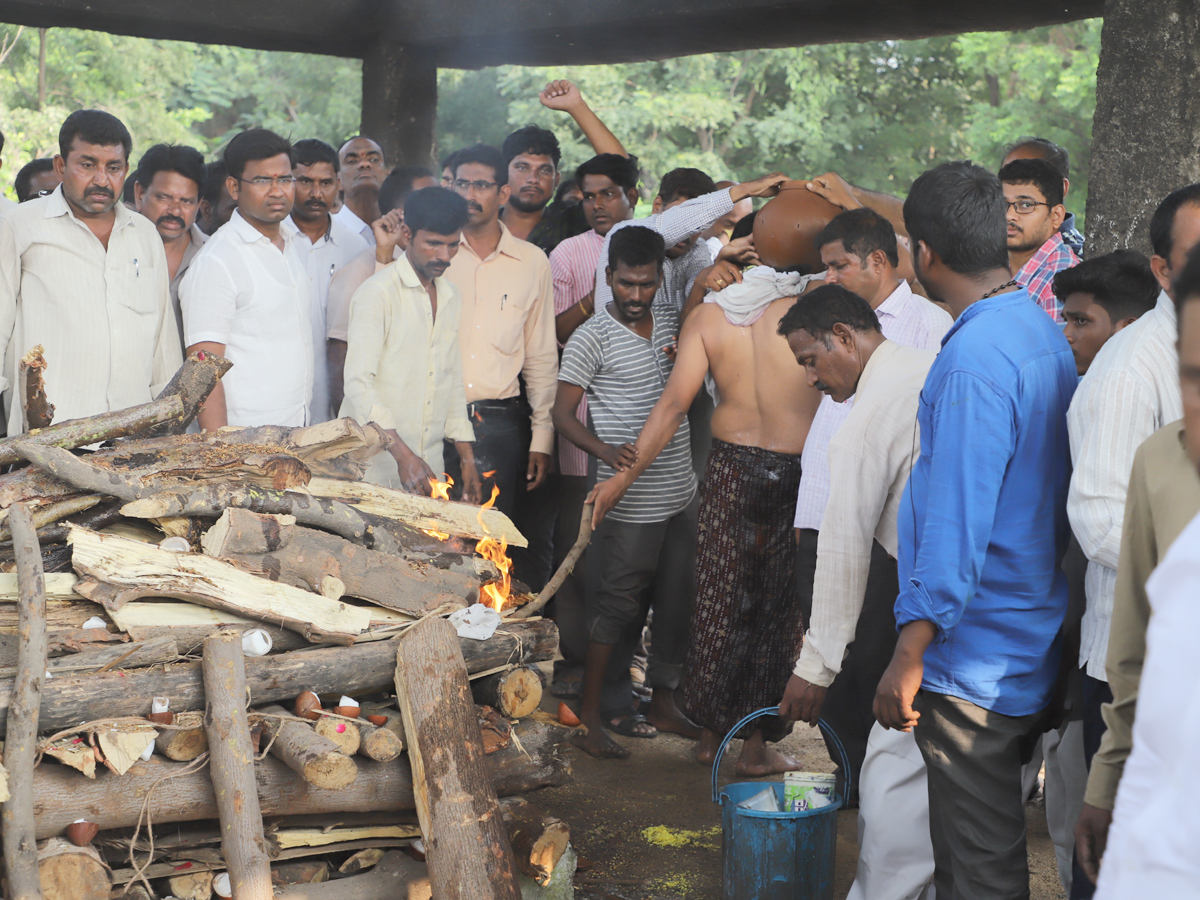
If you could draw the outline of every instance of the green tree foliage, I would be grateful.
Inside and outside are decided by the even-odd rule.
[[[438,150],[442,153],[479,141],[499,143],[512,128],[532,121],[554,130],[564,147],[564,169],[572,168],[592,154],[568,116],[542,108],[536,94],[552,78],[568,78],[579,84],[586,99],[641,161],[646,189],[653,192],[662,173],[676,166],[698,166],[718,178],[746,178],[776,169],[805,178],[831,169],[866,187],[902,195],[919,172],[943,160],[971,157],[994,169],[1003,146],[1021,135],[1037,134],[1064,144],[1072,154],[1071,208],[1083,212],[1100,34],[1099,19],[1022,32],[972,34],[915,41],[848,44],[705,55],[642,63],[549,69],[508,66],[478,71],[443,70],[439,78]],[[319,137],[335,144],[358,131],[361,66],[353,60],[129,38],[65,29],[48,31],[45,103],[38,105],[38,32],[25,28],[0,67],[0,126],[8,137],[6,174],[33,156],[53,153],[58,125],[71,109],[94,106],[111,110],[129,125],[138,152],[157,140],[184,141],[211,153],[242,128],[260,124],[296,137]],[[18,29],[0,25],[0,47],[12,42]]]

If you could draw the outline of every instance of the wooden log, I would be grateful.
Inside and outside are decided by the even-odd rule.
[[[98,504],[102,499],[100,494],[75,494],[70,496],[49,499],[45,502],[35,506],[31,501],[27,502],[33,517],[34,524],[39,533],[39,543],[42,542],[42,531],[45,527],[69,516],[84,512]],[[0,538],[9,541],[12,537],[7,521],[0,525]]]
[[[79,847],[61,838],[51,838],[38,855],[38,869],[42,897],[46,900],[108,900],[112,883],[109,869],[96,849],[90,846]]]
[[[522,798],[511,797],[501,801],[501,811],[517,867],[522,873],[543,885],[548,884],[559,861],[566,851],[570,838],[570,827],[561,820],[548,814]]]
[[[61,834],[70,823],[81,817],[104,823],[107,829],[134,828],[145,806],[158,832],[162,825],[217,818],[218,814],[212,783],[206,771],[182,773],[187,764],[171,762],[156,756],[136,764],[120,779],[107,771],[99,772],[95,780],[82,779],[77,773],[58,766],[39,766],[32,780],[36,828],[39,839]],[[339,790],[324,790],[311,785],[283,763],[269,756],[254,766],[262,814],[268,816],[339,814],[351,816],[378,811],[412,810],[415,805],[410,764],[404,755],[389,763],[358,760],[359,775],[351,785]],[[543,787],[564,784],[570,780],[565,729],[527,719],[516,726],[522,750],[515,745],[486,758],[485,766],[497,795],[525,794]]]
[[[271,871],[272,882],[276,887],[294,885],[317,884],[328,882],[330,875],[330,868],[329,863],[323,860],[302,860],[273,865]]]
[[[272,900],[269,860],[264,837],[248,718],[245,708],[247,689],[240,632],[229,630],[210,637],[204,643],[203,668],[206,696],[205,729],[209,742],[210,771],[222,833],[222,852],[228,864],[228,871],[234,894],[241,900]]]
[[[361,739],[357,753],[370,759],[385,762],[396,758],[403,750],[404,746],[401,738],[393,731],[387,728],[375,726],[365,721],[360,721],[357,725]]]
[[[407,741],[403,723],[403,718],[399,710],[392,707],[375,707],[363,706],[362,711],[362,716],[383,716],[386,720],[380,727],[392,732],[403,745]]]
[[[3,764],[2,760],[0,760],[0,803],[6,803],[10,797],[10,793],[8,785],[9,779],[7,770]]]
[[[471,681],[471,689],[476,703],[491,706],[510,719],[519,719],[528,715],[539,706],[543,695],[542,681],[538,673],[529,667],[517,667],[507,671],[495,673]]]
[[[210,870],[205,872],[194,872],[171,876],[168,880],[170,894],[177,900],[210,900],[213,895],[213,874]]]
[[[200,662],[187,662],[152,668],[53,679],[44,685],[40,725],[46,731],[62,730],[87,721],[120,716],[143,716],[150,712],[152,697],[168,697],[173,711],[204,709],[205,698]],[[290,702],[306,687],[320,694],[361,694],[390,688],[394,680],[395,644],[390,640],[341,648],[317,649],[246,659],[247,683],[256,703]],[[513,662],[551,660],[557,648],[557,631],[552,621],[542,620],[524,623],[505,623],[503,630],[486,641],[459,639],[469,672],[476,672]],[[8,711],[12,695],[12,681],[0,681],[0,722]]]
[[[427,566],[418,566],[388,554],[377,552],[330,534],[296,526],[290,517],[263,516],[247,510],[227,509],[200,542],[206,554],[226,561],[255,575],[313,591],[320,591],[325,580],[333,576],[343,585],[345,594],[418,617],[445,608],[456,609],[477,601],[481,580]]]
[[[169,637],[162,637],[144,642],[120,643],[86,649],[79,652],[55,657],[48,660],[47,669],[53,677],[82,674],[101,670],[105,671],[150,666],[176,660],[180,655],[177,643]],[[16,675],[13,667],[0,667],[0,678],[8,678]]]
[[[285,585],[258,578],[216,559],[197,554],[168,551],[136,541],[72,526],[69,535],[76,572],[124,589],[115,604],[141,596],[173,597],[228,610],[259,620],[283,625],[315,642],[330,641],[350,643],[370,625],[370,613],[364,608],[353,606]]]
[[[230,361],[214,354],[198,351],[189,355],[160,394],[158,398],[177,397],[181,401],[182,413],[174,420],[161,423],[143,431],[145,437],[173,434],[182,435],[198,414],[203,404],[221,378],[233,365]]]
[[[333,743],[341,753],[352,756],[357,752],[361,744],[361,735],[357,724],[323,714],[314,724],[313,729],[315,733]]]
[[[453,626],[443,619],[428,619],[417,624],[401,638],[397,654],[396,692],[409,741],[408,754],[412,767],[416,806],[424,838],[432,892],[441,900],[478,900],[482,898],[516,900],[520,897],[507,836],[501,822],[496,793],[487,776],[483,743],[477,723],[465,666]]]
[[[509,746],[512,742],[512,727],[508,719],[489,706],[476,707],[477,719],[485,754],[490,755]]]
[[[143,431],[152,425],[179,418],[183,412],[183,406],[178,397],[169,397],[142,405],[85,418],[70,420],[30,433],[0,441],[0,465],[10,465],[28,457],[16,449],[18,444],[56,448],[73,449]]]
[[[47,366],[43,346],[39,344],[26,353],[19,361],[19,395],[22,399],[23,423],[23,432],[44,428],[52,424],[55,406],[49,402],[45,391],[44,372]]]
[[[266,714],[261,720],[264,727],[263,739],[264,745],[269,744],[271,755],[281,760],[295,771],[301,774],[308,783],[327,789],[339,789],[353,782],[357,774],[357,768],[353,760],[342,752],[337,744],[318,733],[308,723],[289,720],[290,713],[281,706],[268,706],[259,711]]]
[[[177,728],[160,732],[155,742],[157,752],[172,760],[185,762],[195,759],[207,750],[207,735],[203,726],[203,715],[197,711],[186,711],[176,715],[172,724]]]
[[[265,629],[271,637],[274,652],[283,652],[311,646],[310,642],[295,632],[276,626],[272,626],[232,613],[182,601],[128,601],[119,609],[106,612],[118,629],[135,641],[145,641],[166,636],[177,642],[182,654],[191,654],[200,647],[204,638],[223,627],[234,627],[241,631],[252,629]]]
[[[432,892],[426,865],[418,862],[399,851],[388,851],[370,872],[326,883],[289,887],[279,893],[279,900],[429,900]],[[490,896],[482,893],[479,897]]]
[[[45,592],[40,552],[31,514],[24,504],[13,504],[10,517],[17,552],[20,607],[18,674],[14,683],[13,699],[8,711],[4,762],[10,774],[10,798],[3,806],[0,830],[10,900],[41,900],[35,828],[33,781],[42,687],[46,663]]]
[[[71,523],[97,530],[101,530],[110,526],[122,518],[119,509],[120,501],[103,501],[83,512],[63,517],[69,518]],[[39,541],[42,545],[66,542],[68,527],[65,521],[59,521],[38,528]],[[0,560],[12,558],[12,545],[11,541],[0,543]],[[73,573],[67,573],[66,577],[74,578]],[[98,495],[78,495],[88,497]]]
[[[359,851],[341,863],[338,868],[339,873],[346,876],[360,874],[377,865],[385,855],[385,851],[376,848]]]
[[[520,608],[512,614],[513,618],[527,618],[540,611],[553,597],[565,582],[590,542],[592,534],[592,519],[594,508],[594,503],[584,503],[577,539],[550,580],[534,600]]]

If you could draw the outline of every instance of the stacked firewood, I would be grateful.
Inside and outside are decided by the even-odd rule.
[[[16,467],[0,477],[0,723],[6,743],[0,773],[6,897],[57,900],[94,897],[263,898],[519,897],[518,872],[546,884],[567,847],[568,828],[518,796],[569,779],[564,730],[538,712],[542,682],[533,664],[554,658],[558,635],[552,623],[535,615],[550,593],[501,610],[501,625],[486,641],[460,637],[446,616],[478,602],[507,575],[474,551],[480,539],[523,547],[524,539],[501,512],[384,489],[359,480],[371,458],[390,442],[383,430],[344,419],[303,428],[231,428],[212,433],[184,433],[229,364],[216,356],[192,355],[159,399],[140,407],[55,425],[40,375],[45,363],[36,351],[23,359],[18,391],[30,432],[0,441],[0,465]]]

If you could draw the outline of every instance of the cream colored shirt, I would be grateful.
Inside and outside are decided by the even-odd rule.
[[[150,401],[161,391],[183,362],[177,324],[171,308],[166,256],[154,223],[118,203],[107,250],[84,223],[75,217],[59,187],[52,194],[26,202],[0,219],[0,334],[6,349],[0,390],[15,386],[18,361],[33,345],[43,345],[48,366],[45,373],[47,395],[56,408],[55,421],[89,416]],[[9,394],[8,433],[15,434],[22,430],[21,403]]]
[[[347,342],[348,336],[350,303],[354,294],[370,277],[386,268],[386,264],[379,263],[376,258],[376,249],[372,247],[358,254],[335,273],[329,286],[326,316],[326,339]],[[393,249],[393,260],[400,258],[405,252],[398,246]]]
[[[864,600],[873,540],[877,540],[894,559],[897,553],[897,514],[910,471],[920,452],[917,416],[920,393],[936,354],[885,341],[874,351],[863,370],[852,409],[829,442],[830,493],[820,529],[811,623],[793,673],[813,684],[828,687],[840,671],[847,646],[853,639]]]
[[[189,230],[190,241],[188,246],[185,250],[175,275],[170,281],[169,285],[172,303],[181,337],[181,343],[184,329],[181,304],[179,298],[179,288],[187,271],[204,244],[210,238],[194,223]]]
[[[437,473],[443,472],[443,439],[471,442],[475,436],[468,420],[458,336],[461,305],[457,289],[445,276],[434,280],[438,308],[434,317],[429,297],[406,255],[367,280],[356,292],[351,302],[345,370],[345,396],[340,415],[352,416],[362,424],[373,421],[386,429],[394,429],[402,440]],[[368,472],[368,479],[400,488],[391,455],[384,453],[376,458],[386,464],[386,478],[376,471]]]
[[[552,454],[554,433],[550,415],[557,388],[558,360],[554,321],[552,273],[545,253],[534,245],[518,239],[501,223],[502,236],[496,250],[481,261],[465,238],[446,275],[459,290],[462,300],[460,344],[467,402],[514,398],[519,392],[518,376],[523,374],[532,414],[531,451]]]

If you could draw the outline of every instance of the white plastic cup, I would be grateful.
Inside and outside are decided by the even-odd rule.
[[[254,657],[259,657],[267,655],[273,647],[273,642],[269,633],[262,629],[256,628],[245,631],[242,636],[242,647],[245,656]]]

